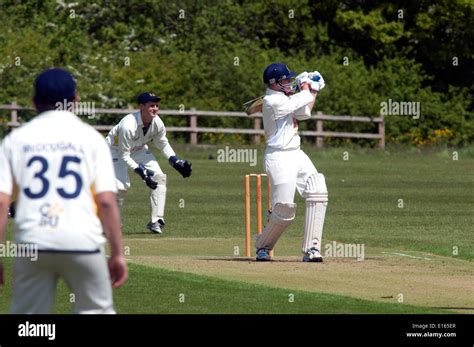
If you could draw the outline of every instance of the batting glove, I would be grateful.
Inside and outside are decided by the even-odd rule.
[[[325,82],[322,76],[318,71],[313,71],[315,72],[311,72],[308,74],[308,78],[311,80],[310,85],[311,90],[319,92],[319,91],[325,87]]]
[[[308,73],[306,72],[304,72],[302,73],[296,77],[296,79],[297,85],[299,90],[301,90],[301,87],[303,83],[307,83],[309,84],[311,83],[311,79],[308,77]]]
[[[169,161],[170,165],[180,173],[183,177],[183,178],[190,177],[192,172],[192,165],[189,161],[181,159],[176,156],[170,156]]]
[[[151,177],[154,176],[154,172],[151,170],[146,169],[144,165],[140,163],[138,167],[133,171],[138,174],[146,184],[146,185],[154,191],[157,187],[158,183],[154,181]]]
[[[305,77],[308,77],[308,71],[307,73],[306,71],[301,73],[294,79],[299,80]]]

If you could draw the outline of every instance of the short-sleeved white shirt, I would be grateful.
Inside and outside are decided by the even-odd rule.
[[[83,122],[72,113],[65,111],[48,111],[40,114],[32,120],[6,136],[0,147],[0,192],[12,195],[14,184],[18,189],[18,194],[15,221],[15,242],[20,243],[30,243],[37,244],[39,250],[67,251],[94,251],[104,244],[105,240],[101,223],[97,215],[97,207],[95,203],[95,194],[106,192],[116,192],[115,177],[110,151],[104,138],[94,129]]]

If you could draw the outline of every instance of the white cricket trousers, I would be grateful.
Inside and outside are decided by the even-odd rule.
[[[58,278],[63,278],[72,293],[66,298],[72,302],[73,313],[82,314],[114,314],[111,282],[106,257],[104,251],[94,253],[70,253],[38,252],[38,258],[34,260],[24,257],[15,257],[13,272],[13,290],[11,314],[48,314],[52,313]]]
[[[166,193],[167,189],[166,184],[167,177],[163,172],[153,154],[148,149],[146,145],[144,147],[132,153],[131,156],[135,162],[143,164],[145,168],[154,172],[153,179],[159,184],[155,190],[150,190],[150,221],[154,222],[164,218],[164,213],[166,201]],[[125,196],[126,191],[130,188],[130,179],[128,171],[128,165],[123,160],[119,158],[119,152],[113,148],[111,150],[116,178],[116,182],[118,191],[118,201],[122,216]]]
[[[300,194],[304,198],[308,178],[312,175],[318,172],[310,159],[301,149],[287,150],[278,150],[267,147],[264,158],[264,169],[270,180],[271,188],[271,200],[272,208],[278,203],[294,203],[295,188]]]

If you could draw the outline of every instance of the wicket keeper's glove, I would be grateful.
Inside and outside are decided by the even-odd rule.
[[[140,163],[139,166],[133,171],[136,173],[144,180],[147,186],[153,190],[157,188],[158,183],[156,182],[151,178],[154,174],[155,173],[151,170],[146,169],[144,165]]]
[[[184,178],[191,176],[192,171],[192,167],[191,162],[181,159],[176,156],[170,156],[169,161],[170,165],[180,173],[183,177]]]

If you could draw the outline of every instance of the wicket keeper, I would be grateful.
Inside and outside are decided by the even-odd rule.
[[[128,173],[128,169],[134,170],[150,189],[150,203],[151,207],[150,220],[146,227],[153,233],[161,234],[165,225],[164,214],[167,185],[167,176],[164,174],[154,156],[150,151],[147,144],[151,142],[165,155],[171,165],[185,178],[191,175],[192,167],[190,162],[177,157],[166,136],[166,130],[163,122],[158,115],[160,97],[150,92],[145,92],[138,95],[139,111],[127,115],[115,126],[111,130],[106,139],[112,153],[118,192],[118,203],[123,217],[124,196],[130,187],[130,181]]]

